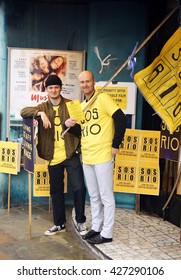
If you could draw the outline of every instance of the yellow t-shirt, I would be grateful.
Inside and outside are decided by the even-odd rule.
[[[82,162],[88,164],[97,164],[106,162],[112,159],[112,143],[114,135],[114,122],[112,116],[119,108],[118,106],[109,95],[105,93],[101,93],[97,98],[84,113],[85,121],[81,122],[82,135],[81,136]],[[84,100],[81,104],[82,110],[86,107],[88,103]]]
[[[59,106],[53,106],[53,108],[56,112],[54,120],[54,126],[55,130],[54,139],[54,156],[50,163],[50,165],[55,165],[60,163],[64,161],[66,158],[65,146],[64,141],[61,137],[62,129],[62,127],[58,113]]]

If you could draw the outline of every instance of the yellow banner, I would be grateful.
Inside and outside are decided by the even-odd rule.
[[[20,170],[21,151],[21,144],[17,142],[4,141],[0,141],[0,172],[5,173],[12,174],[16,175]]]
[[[166,123],[169,129],[170,133],[173,133],[181,123],[181,27],[179,27],[166,43],[162,49],[159,56],[146,68],[135,74],[134,79],[136,84],[142,93],[145,98],[150,104],[157,113]]]
[[[124,140],[118,154],[116,156],[114,174],[114,191],[117,192],[132,193],[143,194],[158,195],[159,193],[160,180],[159,163],[160,131],[148,131],[140,130],[126,129]]]

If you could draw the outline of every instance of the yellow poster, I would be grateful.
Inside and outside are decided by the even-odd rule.
[[[123,141],[120,149],[118,155],[117,153],[117,158],[118,160],[122,160],[123,156],[126,160],[137,161],[138,159],[139,151],[140,147],[139,142],[140,144],[140,136],[141,138],[140,130],[138,130],[126,129],[126,132],[124,136],[124,141]]]
[[[136,193],[140,194],[155,195],[159,195],[159,191],[160,179],[159,172],[160,172],[158,163],[154,163],[156,162],[150,160],[149,163],[149,165],[147,161],[140,161],[138,164],[138,178],[136,190]]]
[[[11,174],[15,174],[16,175],[20,170],[21,152],[21,144],[17,142],[4,141],[0,141],[0,172],[5,173]]]
[[[49,177],[48,168],[46,164],[34,164],[34,189],[33,193],[36,198],[36,196],[41,197],[41,196],[43,197],[50,196],[50,188]]]
[[[145,98],[150,104],[160,117],[164,120],[167,125],[169,129],[170,133],[173,133],[181,123],[181,63],[181,56],[180,52],[181,48],[181,27],[179,27],[166,43],[162,49],[159,56],[146,68],[135,74],[134,79],[136,84],[142,93]]]
[[[80,101],[78,100],[73,100],[71,101],[66,103],[69,113],[69,114],[71,118],[75,118],[78,123],[79,123],[84,120],[84,114],[81,108]]]
[[[118,192],[144,194],[158,195],[159,193],[160,180],[159,165],[159,155],[160,133],[159,131],[148,131],[140,130],[126,129],[123,142],[120,148],[119,152],[116,156],[114,175],[114,191]]]
[[[160,139],[160,132],[158,131],[152,131],[142,130],[141,133],[140,142],[141,140],[140,147],[140,152],[139,159],[140,161],[153,162],[158,162],[159,160]]]
[[[136,193],[137,172],[137,165],[136,161],[118,160],[116,160],[116,162],[114,174],[114,190],[115,192],[132,193]]]
[[[34,164],[34,180],[33,189],[33,193],[35,197],[45,197],[50,196],[50,184],[49,177],[48,166],[49,165],[41,163],[43,164]],[[64,171],[64,193],[67,193],[67,173],[68,172]]]

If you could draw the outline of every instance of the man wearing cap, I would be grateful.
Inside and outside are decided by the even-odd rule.
[[[45,85],[49,100],[33,107],[26,107],[22,109],[20,113],[23,118],[28,118],[33,117],[38,119],[38,140],[37,149],[39,157],[48,161],[48,168],[50,180],[50,194],[52,199],[54,226],[45,232],[45,235],[53,235],[60,232],[65,231],[66,216],[64,196],[64,171],[66,168],[69,183],[73,192],[73,196],[75,211],[75,217],[77,224],[77,228],[81,235],[86,234],[86,228],[85,223],[86,219],[85,214],[85,200],[86,190],[83,173],[82,166],[79,155],[80,143],[80,126],[76,125],[70,129],[69,133],[65,135],[64,139],[61,138],[61,134],[66,121],[69,117],[68,111],[66,106],[66,102],[71,101],[61,96],[62,82],[60,78],[56,75],[50,75],[47,79]]]

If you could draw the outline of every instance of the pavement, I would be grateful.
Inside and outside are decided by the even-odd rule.
[[[181,260],[181,229],[167,221],[164,220],[160,217],[140,212],[138,215],[134,209],[116,208],[115,223],[114,227],[113,240],[111,243],[105,243],[97,245],[88,244],[89,248],[103,259],[120,260]],[[91,219],[90,206],[87,205],[86,208],[87,224],[90,229],[91,226]]]
[[[43,232],[52,227],[52,213],[47,205],[33,205],[31,212],[28,206],[22,206],[8,209],[0,209],[0,260],[181,260],[181,232],[180,228],[166,221],[159,217],[140,212],[138,215],[134,209],[116,208],[116,216],[112,243],[105,243],[97,245],[92,245],[82,239],[75,226],[74,209],[67,207],[67,218],[66,231],[52,236],[45,236]],[[91,228],[91,220],[90,205],[86,204],[86,213],[87,219],[86,223],[89,229]]]
[[[80,237],[76,234],[72,220],[72,208],[67,208],[66,214],[67,218],[66,228],[66,232],[62,232],[53,236],[45,236],[44,232],[53,226],[52,220],[52,212],[50,212],[48,206],[33,206],[32,211],[26,206],[19,206],[21,207],[10,208],[10,212],[6,209],[0,209],[0,260],[83,260],[94,260],[98,258],[92,251],[87,248]]]

